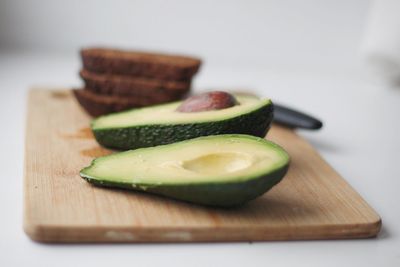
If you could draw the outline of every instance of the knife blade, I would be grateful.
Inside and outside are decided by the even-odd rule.
[[[274,102],[274,115],[273,122],[291,128],[298,128],[312,130],[317,130],[322,128],[323,124],[320,120],[312,116],[296,110],[287,107]]]

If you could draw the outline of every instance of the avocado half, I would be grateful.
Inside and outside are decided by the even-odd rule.
[[[91,165],[81,170],[80,175],[89,182],[100,186],[117,187],[148,192],[194,203],[215,206],[227,207],[242,204],[259,196],[266,192],[279,182],[286,174],[289,164],[289,157],[285,150],[273,143],[262,138],[246,135],[231,134],[202,137],[171,144],[122,152],[98,158],[92,161]]]
[[[226,109],[207,111],[188,113],[176,111],[182,101],[121,112],[100,117],[92,121],[91,127],[97,142],[106,147],[124,150],[168,144],[184,140],[203,136],[225,134],[246,134],[255,136],[264,137],[269,129],[273,116],[273,105],[270,99],[260,99],[254,96],[239,95],[235,95],[238,105]]]

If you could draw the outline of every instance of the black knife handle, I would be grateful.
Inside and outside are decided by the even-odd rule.
[[[309,129],[316,130],[322,128],[323,124],[321,121],[311,116],[295,110],[274,103],[274,122],[291,128],[296,128]]]

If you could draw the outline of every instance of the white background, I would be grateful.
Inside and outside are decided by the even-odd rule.
[[[363,266],[400,266],[399,191],[400,126],[398,116],[400,112],[400,90],[380,83],[367,70],[359,53],[368,15],[368,1],[310,1],[77,1],[22,1],[0,0],[0,120],[2,124],[0,134],[0,159],[1,165],[0,209],[2,213],[0,224],[0,266],[108,266],[112,265],[131,266],[211,266],[264,266],[268,264],[276,266],[338,266],[342,265]],[[324,120],[324,129],[318,132],[300,132],[326,159],[376,210],[383,218],[383,228],[378,238],[365,240],[276,242],[216,244],[148,244],[108,245],[44,245],[30,241],[22,231],[22,178],[26,91],[32,86],[43,85],[62,87],[76,86],[80,84],[77,73],[80,67],[78,49],[84,45],[105,45],[179,52],[197,55],[206,60],[194,83],[197,91],[207,88],[238,87],[250,88],[260,94],[316,115]]]
[[[304,64],[318,67],[341,63],[345,68],[350,63],[354,63],[364,26],[366,13],[368,8],[368,1],[362,0],[319,1],[315,0],[285,1],[214,1],[210,0],[196,1],[170,0],[145,1],[117,0],[113,1],[81,0],[58,1],[48,0],[34,0],[26,1],[2,0],[0,6],[0,40],[3,47],[28,49],[76,52],[79,47],[86,45],[100,44],[107,45],[192,53],[203,57],[208,62],[214,63],[223,61],[233,65],[255,65],[275,67],[277,66],[303,68]]]

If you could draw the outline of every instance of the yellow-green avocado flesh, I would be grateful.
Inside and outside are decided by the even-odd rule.
[[[126,150],[168,144],[177,142],[202,136],[226,134],[245,134],[264,137],[269,129],[273,116],[273,106],[271,100],[267,99],[260,99],[253,96],[235,95],[238,105],[223,109],[198,112],[180,112],[176,110],[183,102],[178,102],[135,109],[123,112],[108,115],[100,117],[92,121],[91,127],[97,141],[103,146],[116,149]]]
[[[172,144],[126,151],[95,159],[89,166],[81,170],[80,175],[89,182],[97,185],[124,188],[149,192],[177,199],[195,203],[216,206],[233,206],[241,204],[260,196],[280,181],[286,173],[289,163],[289,156],[281,147],[267,140],[249,135],[231,134],[201,137]]]

